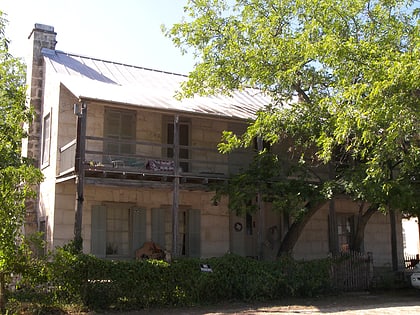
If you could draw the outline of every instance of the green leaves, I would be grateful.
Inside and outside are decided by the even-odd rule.
[[[357,174],[357,180],[347,172],[336,173],[335,180],[346,184],[346,192],[355,196],[371,197],[385,204],[401,199],[401,193],[407,194],[407,200],[412,200],[414,184],[410,178],[419,178],[420,44],[420,25],[418,21],[418,10],[413,9],[413,1],[357,0],[353,1],[311,0],[235,0],[227,3],[219,1],[191,1],[187,7],[190,19],[177,24],[167,34],[177,46],[194,50],[198,61],[180,95],[184,97],[200,94],[225,93],[248,86],[256,87],[271,95],[273,100],[242,136],[225,133],[219,148],[223,152],[249,145],[256,135],[273,144],[292,140],[291,150],[302,151],[306,160],[319,160],[336,165],[343,158]],[[300,98],[298,103],[291,102],[293,96]]]
[[[26,92],[24,66],[19,60],[12,57],[8,51],[8,41],[5,36],[4,28],[6,23],[0,11],[0,220],[1,224],[0,233],[0,272],[10,272],[16,267],[22,253],[23,236],[22,227],[25,219],[26,209],[25,201],[35,197],[34,186],[42,180],[41,172],[30,164],[29,160],[22,158],[21,153],[22,139],[25,135],[24,124],[29,123],[32,117],[32,113],[26,103]]]

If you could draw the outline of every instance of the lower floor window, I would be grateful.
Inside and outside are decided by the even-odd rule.
[[[124,258],[135,257],[136,250],[142,247],[146,241],[146,210],[132,206],[134,205],[119,203],[111,203],[102,205],[96,205],[92,207],[91,220],[91,253],[99,257],[106,257],[115,258],[120,257]],[[180,210],[178,216],[178,230],[177,249],[178,255],[194,257],[200,257],[201,245],[201,226],[200,219],[201,215],[199,210],[188,209],[186,210]],[[161,248],[172,251],[172,220],[171,209],[167,208],[161,209],[151,209],[151,241],[155,243]]]
[[[99,257],[134,257],[136,249],[142,246],[146,240],[146,215],[145,210],[126,204],[108,204],[104,205],[92,206],[91,223],[91,252]]]
[[[130,243],[129,238],[129,218],[130,210],[118,208],[107,208],[106,213],[107,217],[106,228],[106,255],[117,255],[128,256],[129,254]]]
[[[192,209],[186,209],[184,210],[180,209],[178,213],[178,224],[177,247],[177,255],[192,257],[200,257],[201,253],[201,215],[200,210]],[[170,208],[164,208],[160,209],[152,209],[151,219],[152,217],[152,240],[160,246],[168,250],[172,250],[172,217]]]
[[[353,215],[345,214],[338,214],[336,215],[337,221],[337,231],[339,251],[342,252],[349,252],[351,249],[351,242],[353,237],[354,231],[354,217]]]

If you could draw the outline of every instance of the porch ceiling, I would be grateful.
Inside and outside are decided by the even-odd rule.
[[[164,110],[187,112],[244,119],[254,118],[257,111],[270,103],[271,99],[256,89],[249,89],[239,92],[234,92],[231,97],[225,96],[196,97],[179,101],[174,98],[175,93],[179,89],[182,82],[187,80],[187,76],[123,64],[46,49],[42,50],[46,62],[54,69],[60,81],[64,85],[77,97],[129,104],[137,106],[153,108]]]

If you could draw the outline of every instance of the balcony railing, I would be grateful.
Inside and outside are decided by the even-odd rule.
[[[175,161],[173,157],[174,146],[155,142],[145,141],[141,141],[117,140],[109,138],[95,137],[88,136],[86,139],[86,145],[84,162],[85,170],[93,171],[98,170],[109,171],[115,173],[144,173],[170,175],[175,173]],[[180,146],[177,151],[181,153],[178,160],[178,172],[181,176],[214,177],[226,178],[240,169],[246,167],[252,159],[252,152],[248,150],[238,151],[225,155],[218,152],[216,147],[211,148],[194,146]],[[60,149],[59,176],[75,171],[76,140],[73,140]],[[127,152],[125,153],[110,153],[112,152]]]
[[[58,172],[60,174],[58,175],[67,174],[74,171],[75,169],[75,163],[76,143],[76,139],[75,139],[60,148],[59,153],[60,151],[60,159]]]

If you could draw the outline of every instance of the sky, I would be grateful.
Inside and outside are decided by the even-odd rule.
[[[11,40],[9,50],[14,57],[20,57],[26,60],[30,50],[30,41],[28,37],[36,23],[44,24],[52,26],[57,34],[57,42],[56,49],[66,52],[143,67],[183,74],[187,74],[193,69],[194,61],[191,55],[182,55],[179,49],[175,47],[170,39],[165,37],[161,30],[161,24],[169,26],[181,21],[184,15],[183,8],[188,0],[51,0],[0,0],[0,10],[7,15],[6,37]]]

